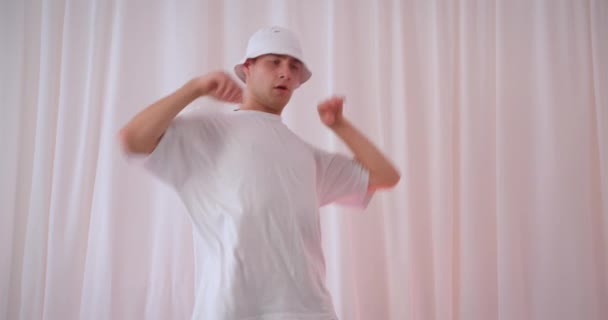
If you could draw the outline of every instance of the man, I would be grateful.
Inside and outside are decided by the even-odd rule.
[[[298,40],[292,32],[284,28],[272,27],[259,30],[250,38],[245,59],[235,67],[236,74],[246,85],[244,90],[224,72],[213,72],[190,81],[175,92],[153,104],[134,117],[120,132],[121,143],[127,154],[146,154],[144,166],[160,179],[174,187],[187,207],[195,232],[197,286],[193,319],[219,320],[288,319],[324,320],[337,319],[325,282],[325,265],[321,244],[319,206],[334,202],[365,207],[375,189],[394,187],[399,179],[399,173],[373,144],[348,122],[342,113],[343,98],[333,97],[317,105],[321,121],[343,140],[355,154],[355,159],[319,150],[300,139],[282,123],[280,115],[296,89],[312,76],[303,58]],[[176,116],[179,112],[200,96],[210,96],[223,101],[241,103],[240,108],[234,111],[194,116]]]

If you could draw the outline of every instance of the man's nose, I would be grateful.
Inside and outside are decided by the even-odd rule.
[[[288,65],[284,65],[280,67],[279,73],[279,77],[282,79],[288,79],[288,80],[292,78],[291,70]]]

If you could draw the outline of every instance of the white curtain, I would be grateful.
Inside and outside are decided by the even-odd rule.
[[[229,70],[243,56],[248,36],[261,26],[284,25],[299,33],[313,76],[295,95],[284,115],[284,122],[307,141],[331,151],[348,152],[347,148],[319,123],[315,103],[333,93],[346,95],[345,114],[383,150],[402,171],[402,180],[394,190],[378,193],[364,213],[332,205],[322,210],[329,287],[341,320],[479,319],[608,319],[608,0],[391,0],[239,1],[3,0],[0,4],[0,211],[0,319],[188,319],[193,306],[194,270],[190,223],[176,195],[141,169],[127,163],[119,151],[114,135],[139,110],[174,90],[193,77],[217,69]],[[202,97],[185,111],[231,107]]]

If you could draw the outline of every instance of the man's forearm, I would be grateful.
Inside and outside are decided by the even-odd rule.
[[[354,154],[356,159],[370,172],[370,180],[369,184],[370,188],[386,188],[395,186],[401,177],[398,171],[374,144],[347,120],[342,118],[330,127],[346,144]]]
[[[200,91],[195,80],[191,80],[176,91],[149,106],[138,114],[125,126],[120,130],[119,134],[123,148],[132,153],[143,153],[147,154],[152,152],[160,139],[174,118],[188,105],[201,95]]]

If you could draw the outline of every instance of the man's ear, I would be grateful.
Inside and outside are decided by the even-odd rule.
[[[246,78],[250,76],[250,68],[253,64],[255,60],[253,59],[248,59],[244,62],[243,67],[243,73],[245,74]]]

